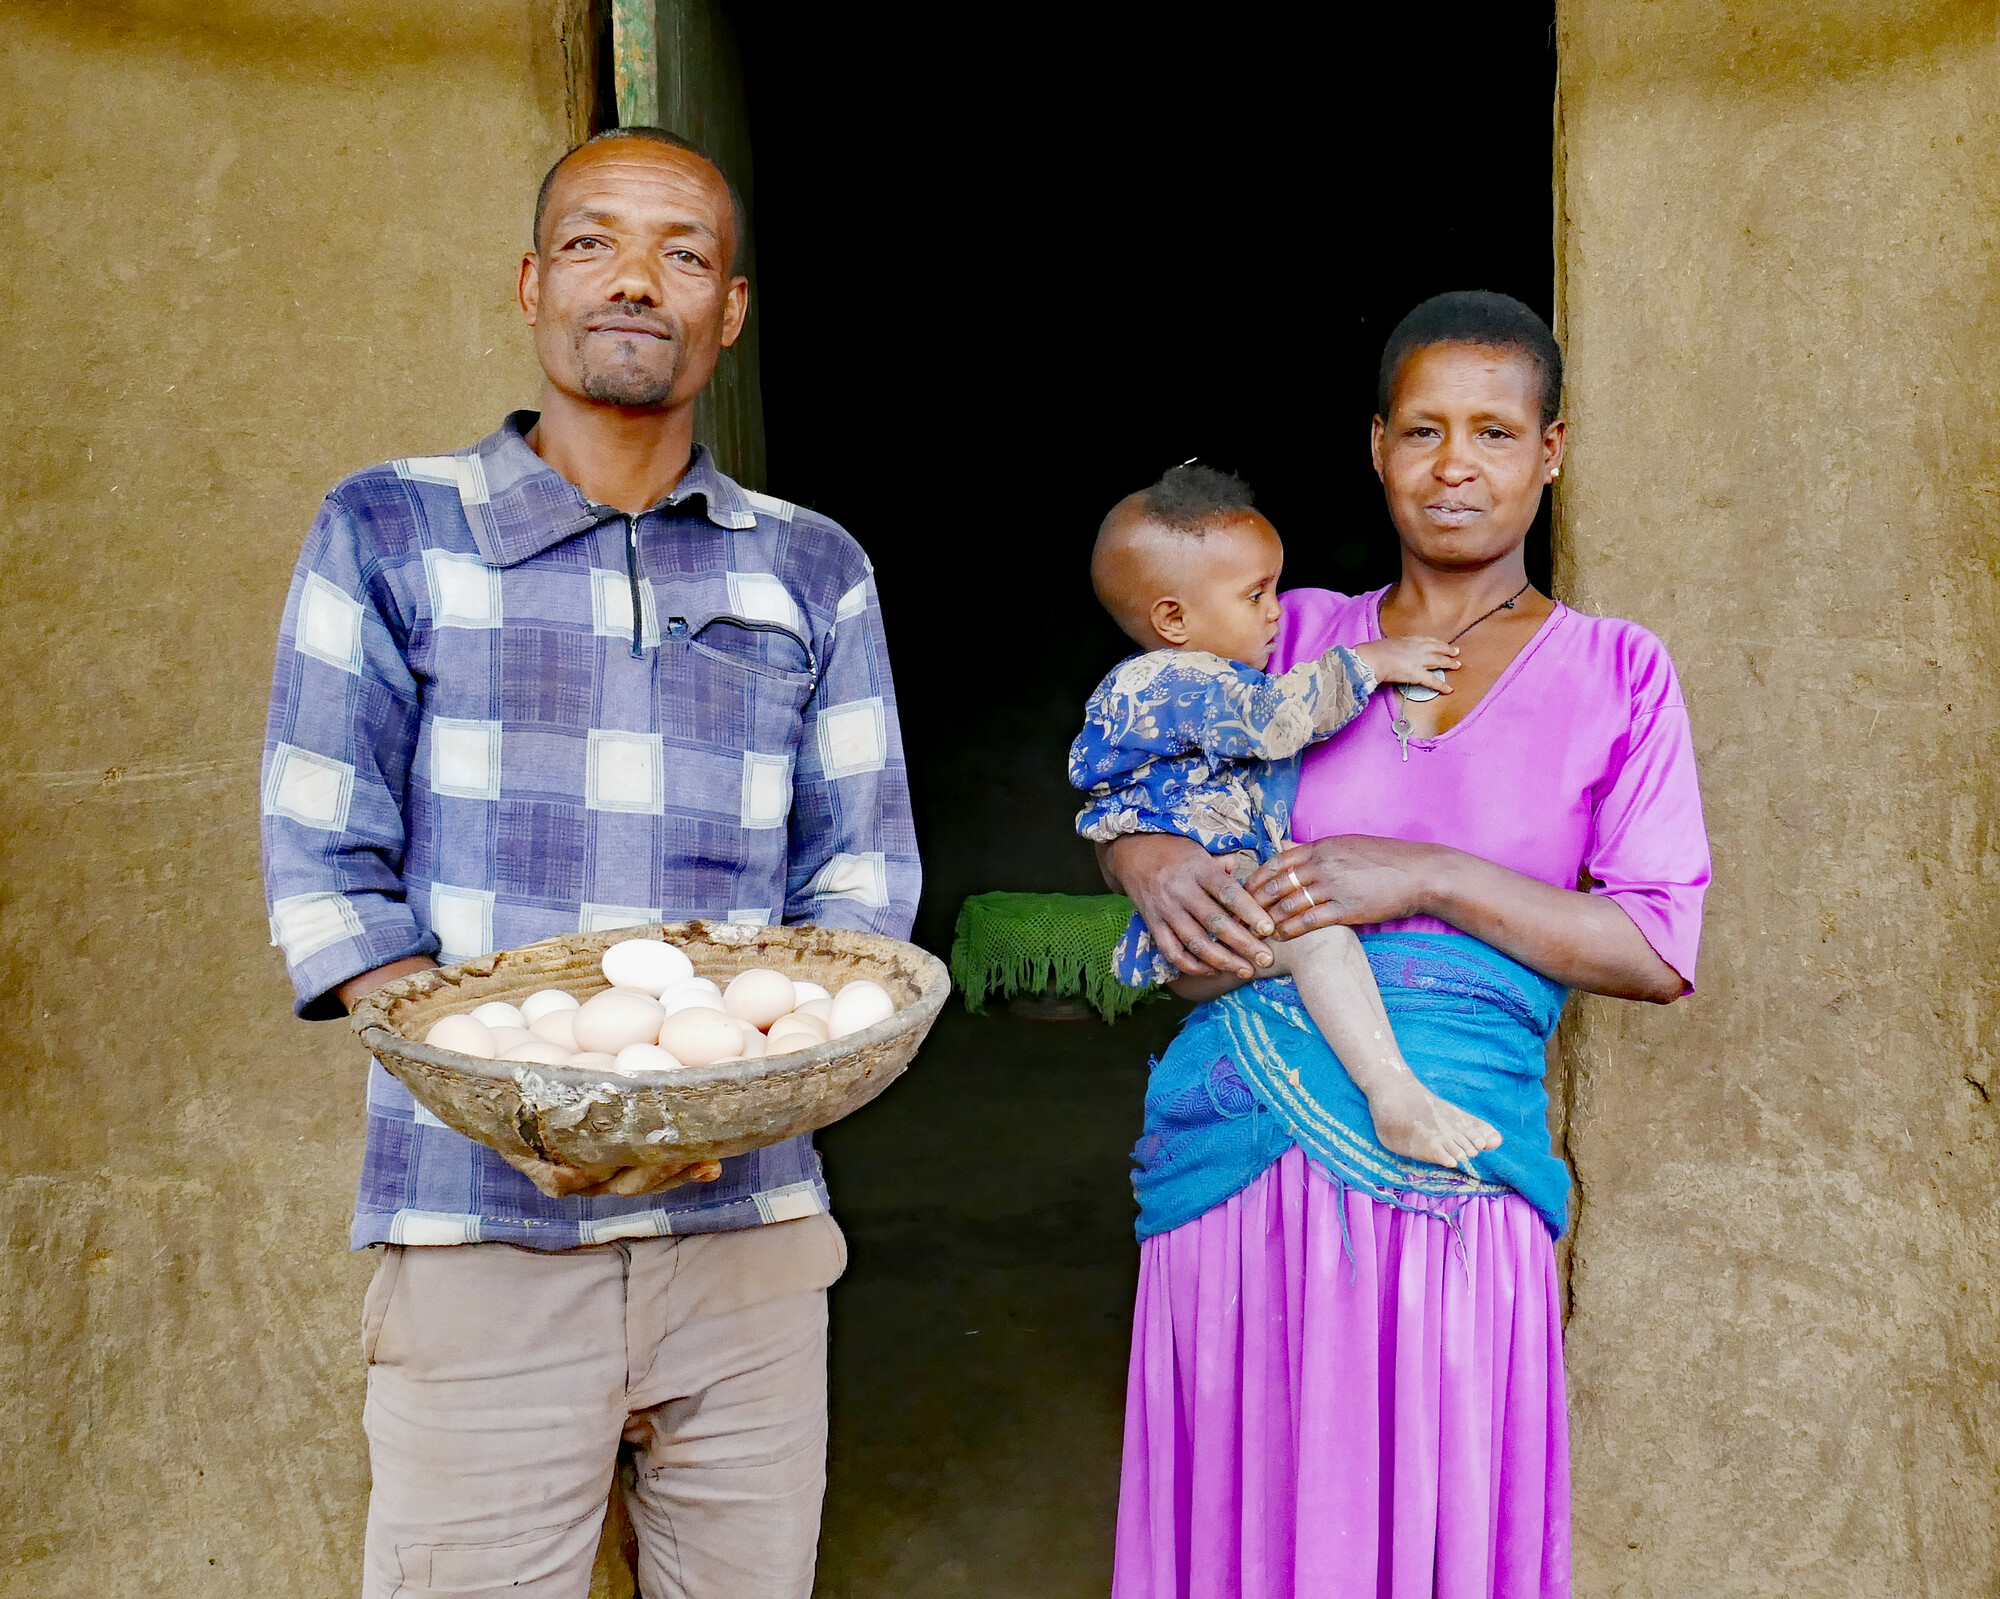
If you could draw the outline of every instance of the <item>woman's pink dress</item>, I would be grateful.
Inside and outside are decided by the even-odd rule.
[[[1295,1147],[1242,1190],[1198,1219],[1144,1242],[1129,1382],[1114,1599],[1554,1599],[1569,1593],[1568,1439],[1553,1239],[1533,1208],[1516,1195],[1472,1199],[1448,1222],[1341,1189]],[[1294,821],[1298,840],[1357,833],[1450,845],[1563,889],[1584,875],[1620,906],[1691,988],[1709,863],[1685,707],[1666,649],[1644,628],[1559,606],[1468,717],[1437,738],[1397,743],[1392,691],[1305,759]],[[1341,644],[1378,639],[1381,591],[1359,597],[1304,589],[1289,593],[1273,673]],[[1416,917],[1388,928],[1449,934],[1447,924]]]

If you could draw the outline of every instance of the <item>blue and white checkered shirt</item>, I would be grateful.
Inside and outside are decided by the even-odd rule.
[[[637,518],[591,503],[526,445],[534,413],[516,413],[480,444],[449,456],[403,459],[352,475],[330,492],[306,540],[280,630],[261,791],[265,873],[273,941],[283,950],[304,1017],[339,1016],[338,984],[405,955],[432,954],[447,962],[568,932],[698,917],[753,923],[799,920],[907,937],[921,884],[907,779],[875,586],[864,552],[832,521],[732,483],[699,447],[672,495]],[[448,1130],[371,1062],[366,1154],[352,1233],[353,1246],[503,1241],[556,1250],[620,1238],[739,1229],[827,1210],[819,1156],[804,1137],[727,1161],[719,1181],[637,1198],[548,1199],[490,1150]]]

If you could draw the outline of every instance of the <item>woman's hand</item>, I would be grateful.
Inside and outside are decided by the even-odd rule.
[[[1271,953],[1261,940],[1274,932],[1272,920],[1222,863],[1189,839],[1176,834],[1141,833],[1124,836],[1100,847],[1100,859],[1108,885],[1132,900],[1161,951],[1176,966],[1194,978],[1228,974],[1247,981],[1272,962]]]
[[[1278,921],[1277,936],[1285,940],[1330,924],[1372,924],[1421,915],[1433,917],[1477,938],[1567,987],[1615,997],[1668,1004],[1689,990],[1685,980],[1654,949],[1618,901],[1603,895],[1556,887],[1446,845],[1346,835],[1297,846],[1264,863],[1244,887]]]
[[[1431,891],[1426,873],[1435,854],[1434,846],[1359,835],[1329,838],[1291,848],[1262,865],[1243,885],[1251,897],[1277,921],[1277,937],[1287,940],[1318,928],[1339,924],[1368,924],[1430,913]]]

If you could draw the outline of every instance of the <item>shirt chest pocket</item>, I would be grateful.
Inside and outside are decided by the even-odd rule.
[[[743,753],[746,757],[783,760],[787,774],[802,735],[804,710],[818,680],[818,659],[809,641],[785,623],[723,610],[678,614],[669,609],[662,619],[656,670],[659,675],[658,711],[665,724],[684,736]]]
[[[809,642],[790,626],[771,620],[719,612],[706,618],[668,617],[664,634],[670,639],[684,637],[697,654],[723,666],[771,679],[774,683],[803,682],[809,692],[817,676],[817,660]]]

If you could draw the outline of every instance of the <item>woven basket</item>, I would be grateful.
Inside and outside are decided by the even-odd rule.
[[[947,999],[951,983],[944,964],[914,945],[876,935],[804,925],[772,927],[697,921],[561,937],[399,979],[371,993],[356,1006],[351,1022],[369,1051],[437,1118],[460,1133],[514,1158],[596,1170],[725,1158],[828,1126],[873,1100],[907,1067]],[[599,962],[609,945],[633,938],[660,938],[680,946],[699,974],[723,983],[737,971],[760,966],[837,991],[844,982],[865,977],[885,988],[899,1009],[868,1029],[800,1052],[629,1076],[594,1070],[480,1059],[425,1045],[420,1038],[439,1019],[497,999],[515,1003],[541,988],[560,988],[584,998],[607,988]]]

